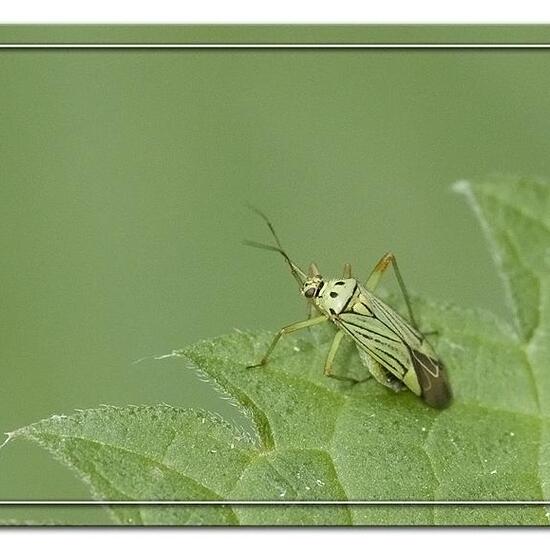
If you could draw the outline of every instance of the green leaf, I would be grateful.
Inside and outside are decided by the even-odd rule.
[[[116,500],[289,500],[307,501],[460,500],[550,500],[550,185],[536,180],[496,178],[481,182],[457,184],[456,189],[466,194],[487,233],[511,306],[510,320],[501,320],[486,312],[466,310],[416,299],[415,308],[423,326],[438,333],[433,343],[447,366],[455,397],[453,405],[444,411],[432,410],[410,392],[395,394],[371,380],[354,386],[323,377],[322,367],[334,329],[330,327],[315,328],[282,340],[267,367],[245,369],[263,354],[273,334],[240,332],[198,343],[173,354],[174,359],[199,369],[251,419],[254,433],[250,435],[209,413],[163,406],[114,408],[108,407],[80,412],[70,417],[52,417],[9,434],[34,440],[71,467],[89,484],[94,498]],[[116,522],[142,524],[402,524],[548,524],[550,514],[544,506],[423,505],[230,505],[110,506]],[[350,342],[338,355],[337,370],[365,375]]]

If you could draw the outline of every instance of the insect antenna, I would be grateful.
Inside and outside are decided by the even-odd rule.
[[[282,252],[283,248],[279,239],[271,222],[267,216],[260,210],[247,202],[246,206],[258,215],[264,220],[273,236],[278,247]]]
[[[266,223],[277,245],[278,246],[269,245],[249,240],[243,241],[243,244],[257,248],[268,250],[275,251],[281,254],[289,266],[292,274],[295,279],[301,287],[307,278],[306,274],[294,263],[292,261],[288,255],[283,249],[280,241],[276,233],[272,224],[265,214],[258,209],[248,203],[246,206],[259,215]]]

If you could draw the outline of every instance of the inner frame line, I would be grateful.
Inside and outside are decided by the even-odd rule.
[[[360,44],[356,43],[342,44],[331,43],[323,44],[306,43],[302,44],[246,43],[222,43],[170,44],[156,43],[151,44],[139,43],[134,44],[130,43],[107,44],[91,43],[68,43],[34,44],[0,43],[0,49],[550,49],[550,43],[527,43],[519,44],[505,43],[499,44],[477,43],[452,43],[448,44],[440,43],[405,43],[401,44],[391,43],[384,43]]]
[[[230,43],[164,44],[160,43],[148,44],[144,43],[130,44],[69,43],[35,44],[0,43],[0,49],[15,50],[20,49],[35,50],[56,49],[167,49],[396,49],[436,49],[441,50],[452,49],[511,50],[515,49],[536,50],[550,49],[550,43],[531,44],[527,43],[521,44],[504,43],[500,44],[475,43],[465,44],[461,43],[441,44],[417,43],[327,44],[305,44],[242,43],[238,44]],[[550,501],[540,500],[524,501],[520,500],[474,501],[457,500],[433,501],[418,500],[398,501],[390,500],[366,501],[362,500],[356,501],[303,501],[299,500],[289,501],[253,501],[207,500],[195,501],[165,500],[131,501],[119,500],[113,501],[93,500],[1,500],[0,505],[11,506],[27,505],[44,506],[60,506],[64,505],[95,506],[107,505],[116,506],[163,505],[167,506],[234,505],[250,506],[261,505],[306,505],[310,506],[345,505],[355,506],[364,505],[410,505],[443,506],[449,505],[472,506],[484,505],[501,506],[550,505]]]
[[[538,506],[543,505],[550,506],[550,501],[540,500],[505,500],[487,501],[465,500],[439,500],[435,501],[425,500],[409,500],[405,501],[391,500],[366,501],[362,500],[320,500],[316,501],[306,500],[293,500],[289,501],[275,500],[256,501],[244,500],[191,500],[187,501],[177,500],[148,500],[144,501],[130,500],[37,500],[7,500],[0,501],[0,505],[8,505],[15,506],[19,505],[54,506],[72,505],[87,506],[109,505],[116,506],[122,506],[159,505],[172,506],[176,505],[185,506],[214,505],[238,506],[293,505],[307,505],[320,506],[343,505],[357,506],[362,505],[411,505],[416,506],[420,505],[427,506],[476,506],[480,505],[503,506],[523,506],[527,505]]]

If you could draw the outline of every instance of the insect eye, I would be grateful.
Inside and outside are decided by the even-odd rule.
[[[304,296],[308,298],[310,298],[314,297],[315,293],[315,289],[314,287],[310,287],[304,292]]]

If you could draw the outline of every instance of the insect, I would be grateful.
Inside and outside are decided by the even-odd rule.
[[[277,252],[283,256],[300,288],[301,294],[307,299],[316,315],[284,327],[278,331],[260,362],[247,368],[264,367],[282,336],[328,321],[332,322],[338,328],[331,345],[324,365],[324,375],[341,380],[356,380],[335,374],[333,370],[334,359],[343,338],[347,336],[355,343],[362,361],[376,381],[396,392],[408,389],[424,400],[427,405],[436,408],[444,408],[450,404],[452,396],[444,365],[419,329],[414,317],[408,294],[394,255],[389,251],[380,259],[364,284],[352,277],[351,264],[345,264],[342,278],[325,280],[315,263],[311,263],[307,274],[295,264],[284,250],[270,220],[260,210],[250,207],[264,219],[275,241],[275,246],[246,240],[247,245]],[[393,309],[373,294],[383,274],[392,265],[399,286],[405,300],[410,321],[406,320]]]

